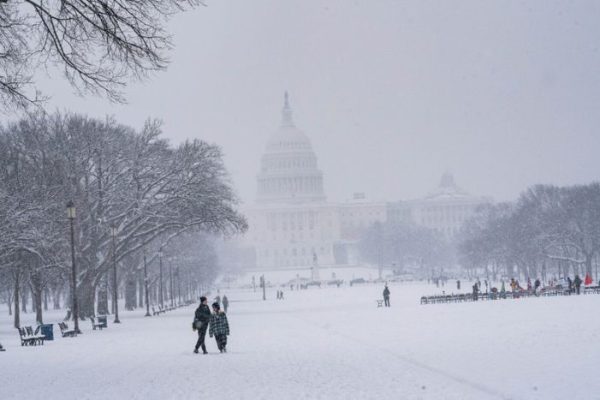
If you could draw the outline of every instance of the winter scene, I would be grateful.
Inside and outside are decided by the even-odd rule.
[[[157,399],[240,399],[577,400],[600,399],[600,318],[600,133],[600,1],[385,0],[0,0],[0,400]]]

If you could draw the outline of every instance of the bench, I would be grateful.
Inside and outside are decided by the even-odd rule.
[[[40,328],[39,325],[35,332],[33,330],[31,326],[19,328],[18,329],[21,341],[21,346],[44,344],[45,336],[38,333]]]
[[[377,305],[377,308],[383,307],[383,302],[385,301],[381,299],[377,299],[376,301]]]
[[[67,324],[65,322],[61,322],[58,324],[61,331],[62,338],[63,337],[74,337],[78,334],[77,333],[74,329],[69,329]]]
[[[41,335],[41,324],[36,327],[35,333],[31,326],[29,326],[25,327],[28,336],[32,337],[36,343],[34,344],[39,344],[43,345],[46,338],[45,335]]]
[[[90,317],[91,325],[92,323],[93,330],[96,330],[98,327],[100,331],[101,330],[104,328],[104,323],[96,322],[95,321],[94,317]]]
[[[152,307],[152,315],[154,316],[159,315],[159,311],[156,311],[153,305]]]
[[[20,337],[21,342],[21,346],[35,345],[36,341],[33,337],[29,336],[25,328],[18,328],[18,330]]]

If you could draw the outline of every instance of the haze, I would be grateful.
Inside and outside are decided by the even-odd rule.
[[[169,70],[126,89],[129,105],[110,105],[102,98],[81,98],[54,72],[42,81],[43,90],[53,97],[47,109],[67,109],[96,116],[113,114],[119,121],[139,127],[148,116],[165,121],[165,134],[176,143],[194,137],[217,143],[223,148],[235,188],[245,204],[254,201],[260,157],[269,135],[279,126],[284,91],[288,89],[296,125],[310,137],[325,177],[325,188],[329,201],[343,201],[359,190],[373,200],[395,200],[420,197],[435,187],[444,171],[452,171],[459,185],[473,194],[491,196],[497,200],[515,199],[524,188],[535,183],[573,184],[598,180],[600,139],[598,133],[600,89],[598,44],[600,3],[589,1],[564,2],[476,1],[446,2],[422,1],[329,1],[234,0],[207,2],[207,6],[179,15],[170,23],[175,45]]]

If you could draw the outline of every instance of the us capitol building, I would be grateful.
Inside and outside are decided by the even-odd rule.
[[[471,216],[477,206],[490,201],[486,198],[472,196],[457,187],[451,174],[445,174],[442,178],[439,187],[425,198],[409,201],[387,202],[369,202],[363,193],[355,193],[352,201],[341,203],[328,203],[324,192],[323,173],[319,168],[317,157],[306,134],[294,124],[289,98],[286,92],[280,127],[270,136],[263,154],[257,179],[257,193],[256,204],[246,210],[249,222],[249,229],[246,239],[254,250],[256,267],[267,269],[346,265],[354,265],[360,262],[356,245],[361,231],[377,221],[382,222],[389,220],[411,222],[433,229],[450,238],[458,232],[462,223]]]

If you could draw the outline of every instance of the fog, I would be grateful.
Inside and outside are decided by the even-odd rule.
[[[57,72],[41,78],[41,88],[52,97],[47,109],[66,109],[95,116],[111,114],[124,123],[139,126],[149,117],[163,119],[166,135],[174,142],[197,137],[221,146],[236,190],[246,204],[254,200],[260,158],[269,135],[279,127],[284,90],[289,91],[296,125],[310,137],[324,175],[328,201],[343,201],[359,190],[374,200],[397,200],[422,196],[435,187],[444,171],[453,171],[458,184],[472,194],[490,196],[497,200],[513,199],[528,186],[536,183],[571,184],[598,180],[600,137],[596,132],[600,94],[598,39],[600,4],[592,1],[563,2],[477,1],[447,2],[417,1],[329,1],[233,0],[206,2],[207,6],[178,15],[169,23],[175,45],[169,70],[125,89],[128,105],[110,104],[104,98],[79,98]]]

